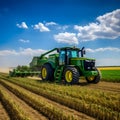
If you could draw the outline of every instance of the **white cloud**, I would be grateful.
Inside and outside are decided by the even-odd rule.
[[[1,50],[0,52],[0,56],[14,55],[18,55],[16,56],[23,55],[29,55],[27,56],[32,55],[40,55],[45,52],[47,51],[45,50],[40,49],[36,49],[26,48],[27,49],[20,48],[19,51],[13,50]]]
[[[17,52],[14,50],[0,50],[0,56],[2,56],[13,55],[17,55]]]
[[[63,33],[59,33],[56,35],[54,35],[54,39],[58,42],[61,43],[74,44],[78,44],[78,40],[75,33],[70,33],[67,32]]]
[[[57,30],[61,30],[64,31],[70,27],[69,25],[65,25],[61,26],[63,25],[58,25],[57,28]]]
[[[17,24],[15,25],[19,28],[28,29],[28,27],[26,23],[24,22],[20,23],[22,24]]]
[[[86,48],[87,53],[88,52],[92,52],[90,53],[98,52],[111,51],[116,52],[120,52],[120,48],[112,47],[108,47],[104,48],[98,48],[96,49]]]
[[[45,25],[47,26],[56,25],[58,24],[54,22],[47,22]]]
[[[0,65],[0,67],[4,68],[5,67],[15,67],[19,65],[29,65],[29,64],[32,60],[33,56],[39,56],[48,50],[39,49],[25,48],[27,49],[20,48],[19,51],[13,50],[0,50],[0,62],[1,60]]]
[[[25,43],[29,43],[31,41],[23,39],[19,39],[20,42]]]
[[[39,23],[33,26],[35,30],[36,29],[40,30],[40,32],[49,32],[50,31],[48,27],[47,27],[42,23],[39,22]]]
[[[80,26],[76,25],[75,24],[74,29],[79,31],[78,36],[78,38],[82,40],[83,41],[88,41],[98,39],[115,39],[119,37],[120,37],[120,9],[116,9],[118,10],[114,10],[113,12],[107,13],[102,16],[100,16],[96,18],[97,22],[95,23],[89,23],[89,25],[84,26]]]
[[[36,49],[26,48],[27,49],[20,48],[20,51],[17,53],[20,55],[33,55],[31,56],[36,55],[40,55],[44,53],[45,52],[47,51],[45,50],[40,49]]]

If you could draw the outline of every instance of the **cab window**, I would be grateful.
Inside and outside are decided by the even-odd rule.
[[[61,65],[65,64],[65,51],[60,51],[59,62],[60,66]]]
[[[71,54],[72,58],[77,57],[78,57],[78,52],[76,51],[71,51]]]

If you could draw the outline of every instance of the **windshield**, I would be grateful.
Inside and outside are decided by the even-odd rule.
[[[74,57],[78,57],[78,52],[76,51],[71,51],[71,56]]]
[[[78,51],[74,50],[70,51],[72,50],[68,51],[67,52],[67,57],[68,55],[70,59],[71,58],[80,57],[78,55]]]

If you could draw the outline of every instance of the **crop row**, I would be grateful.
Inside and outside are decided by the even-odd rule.
[[[22,88],[11,83],[4,80],[0,80],[0,83],[10,90],[11,91],[16,95],[23,100],[28,104],[41,113],[46,116],[50,119],[53,120],[53,119],[64,120],[72,120],[76,119],[75,116],[65,113],[60,109],[57,107],[51,104],[44,100],[40,99],[34,94]]]
[[[23,83],[18,80],[19,81],[11,80],[9,81],[17,84],[18,84],[18,85],[23,87],[29,90],[45,97],[55,101],[69,107],[74,109],[80,112],[82,112],[94,117],[98,119],[102,119],[103,120],[103,119],[108,120],[110,119],[115,120],[120,119],[120,116],[119,111],[115,111],[107,106],[103,106],[99,104],[94,103],[94,100],[92,104],[92,102],[88,102],[89,98],[88,101],[86,98],[85,100],[83,99],[74,98],[70,96],[61,94],[53,91],[49,91],[48,89],[44,89],[40,87],[36,87],[28,84]]]
[[[10,80],[13,82],[20,85],[24,86],[26,88],[31,90],[32,87],[34,89],[32,90],[38,94],[42,94],[44,90],[46,94],[47,93],[49,94],[51,92],[55,94],[60,94],[64,96],[68,96],[79,100],[83,100],[90,104],[92,103],[103,106],[104,107],[110,108],[111,109],[115,111],[120,111],[120,107],[118,106],[120,103],[119,98],[120,100],[120,96],[116,94],[113,94],[113,95],[110,93],[105,93],[101,91],[94,91],[89,89],[85,89],[84,87],[84,89],[79,87],[79,91],[77,87],[77,89],[73,86],[63,86],[52,84],[43,83],[39,83],[33,80],[29,81],[31,80]],[[73,88],[75,89],[72,89]],[[42,90],[42,93],[41,92]]]
[[[14,99],[11,99],[11,97],[4,89],[0,84],[0,99],[4,105],[7,111],[9,111],[9,113],[8,113],[10,116],[12,120],[31,120],[27,117],[26,116],[26,115],[23,110],[23,108],[21,108],[21,105],[20,107]]]
[[[59,93],[72,96],[72,97],[81,98],[81,94],[87,94],[101,98],[102,97],[103,97],[108,100],[109,98],[109,101],[112,97],[112,100],[117,100],[119,96],[116,94],[106,93],[102,91],[98,90],[95,91],[89,88],[89,85],[87,85],[86,89],[84,86],[84,88],[81,86],[67,86],[56,84],[55,83],[51,84],[46,82],[43,82],[39,80],[34,80],[26,78],[16,78],[18,79],[14,78],[10,79],[12,78],[8,79],[10,80],[18,82],[16,81],[18,81],[25,84],[30,84],[28,85],[39,87],[46,90],[54,91],[56,92],[57,90],[57,94],[59,91]],[[95,87],[100,87],[99,85]],[[104,85],[103,89],[104,91],[104,87],[105,87]],[[115,88],[113,89],[116,89],[116,85]]]

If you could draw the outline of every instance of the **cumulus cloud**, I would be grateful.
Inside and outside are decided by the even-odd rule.
[[[25,43],[29,43],[31,41],[23,39],[19,39],[19,42]]]
[[[25,48],[27,49],[21,48],[17,51],[18,50],[0,50],[0,62],[1,60],[0,65],[0,67],[4,68],[5,67],[15,67],[19,65],[29,65],[29,64],[32,60],[33,56],[39,56],[48,50],[39,49]]]
[[[54,39],[58,42],[61,43],[74,44],[78,44],[78,40],[75,33],[70,33],[67,32],[63,33],[59,33],[56,35],[54,35]]]
[[[99,48],[95,49],[87,48],[86,51],[89,52],[93,53],[94,52],[102,52],[107,51],[120,52],[120,48],[112,47],[106,47],[104,48]]]
[[[54,22],[47,22],[45,25],[47,26],[56,25],[58,24]]]
[[[77,34],[78,38],[82,40],[83,41],[88,41],[98,39],[115,39],[119,37],[120,37],[120,9],[116,9],[118,10],[115,10],[109,13],[107,13],[103,15],[96,18],[96,21],[98,22],[92,23],[88,23],[90,24],[85,26],[81,26],[75,25],[74,28],[76,31],[77,29],[79,33]]]
[[[28,27],[26,23],[24,22],[20,23],[22,24],[17,24],[15,25],[19,28],[28,29]]]
[[[32,27],[35,29],[41,30],[39,31],[41,32],[49,32],[51,30],[42,23],[40,22]]]
[[[20,55],[33,55],[31,56],[36,55],[40,55],[44,53],[45,52],[47,51],[42,49],[37,49],[25,48],[27,49],[20,48],[20,51],[17,53]]]
[[[17,55],[17,52],[14,50],[0,50],[0,56],[2,56],[13,55]]]
[[[13,55],[19,56],[20,55],[26,55],[30,56],[33,55],[31,56],[36,55],[40,55],[44,53],[45,52],[47,51],[42,49],[38,49],[26,48],[27,49],[20,48],[19,51],[13,50],[0,50],[0,56],[4,56]]]

